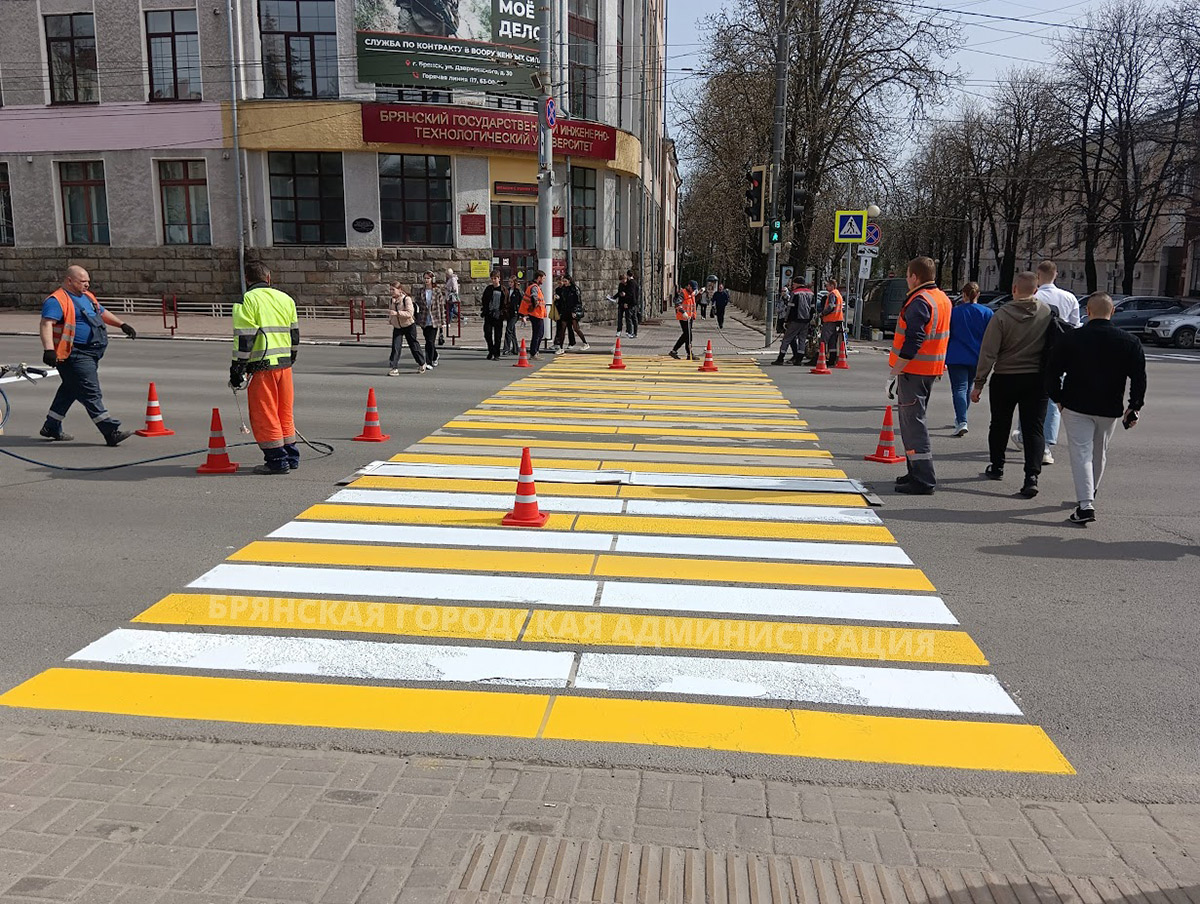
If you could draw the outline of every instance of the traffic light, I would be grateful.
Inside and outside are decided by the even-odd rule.
[[[747,188],[745,194],[746,205],[744,209],[753,229],[764,225],[765,215],[764,208],[767,167],[761,165],[750,168],[746,173]]]
[[[768,232],[768,244],[779,244],[782,242],[783,224],[783,220],[776,218],[771,221]]]
[[[807,173],[803,170],[792,170],[789,175],[788,186],[784,201],[785,205],[785,218],[793,221],[801,219],[804,215],[807,207],[812,202],[812,195],[805,188]]]

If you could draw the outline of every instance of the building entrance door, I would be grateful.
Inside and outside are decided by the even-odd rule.
[[[530,281],[537,268],[536,245],[536,206],[496,202],[492,207],[492,238],[493,254],[500,259],[499,269],[505,282],[512,276],[517,276],[523,285]]]

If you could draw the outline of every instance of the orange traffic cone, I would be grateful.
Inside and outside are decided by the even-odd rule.
[[[538,505],[530,452],[529,447],[523,449],[516,492],[514,509],[502,519],[502,524],[507,526],[540,527],[545,525],[549,518],[549,513],[540,513]]]
[[[833,369],[850,369],[848,362],[846,341],[844,332],[839,334],[839,343],[838,360]]]
[[[150,382],[149,387],[146,417],[146,426],[142,429],[135,431],[136,435],[145,437],[162,436],[172,436],[175,432],[165,427],[157,394],[155,382]]]
[[[227,452],[219,410],[215,407],[212,411],[210,433],[209,450],[205,464],[196,469],[198,474],[230,474],[236,472],[241,465],[231,462]]]
[[[616,338],[612,363],[609,365],[609,369],[626,369],[625,363],[623,362],[621,349],[620,338]]]
[[[810,369],[810,374],[828,375],[832,373],[827,364],[826,350],[824,342],[820,342],[819,351],[816,367]]]
[[[517,367],[528,368],[532,366],[527,355],[526,344],[526,340],[522,338],[517,362],[512,366]]]
[[[906,461],[906,456],[898,455],[895,448],[895,438],[893,427],[892,405],[888,405],[885,410],[885,414],[876,451],[873,455],[864,456],[864,460],[885,463],[902,463]]]
[[[375,390],[370,388],[368,394],[367,406],[366,410],[363,433],[353,438],[354,441],[375,442],[384,442],[390,440],[390,435],[382,433],[380,423],[376,399]]]
[[[712,345],[711,340],[708,340],[706,348],[704,361],[702,365],[698,368],[698,372],[718,372],[718,369],[713,358]]]

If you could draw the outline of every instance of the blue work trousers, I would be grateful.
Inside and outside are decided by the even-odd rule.
[[[62,433],[64,420],[72,404],[77,401],[81,403],[89,416],[106,439],[119,430],[121,422],[110,415],[104,404],[98,378],[98,364],[105,351],[104,346],[88,347],[76,346],[66,360],[56,366],[61,379],[60,385],[50,407],[44,427],[47,432],[57,435]]]

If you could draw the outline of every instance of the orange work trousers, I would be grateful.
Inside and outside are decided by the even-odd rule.
[[[286,444],[292,444],[296,441],[293,411],[294,395],[292,367],[286,367],[255,372],[252,376],[248,388],[248,403],[250,422],[255,440],[262,449],[282,448]]]

